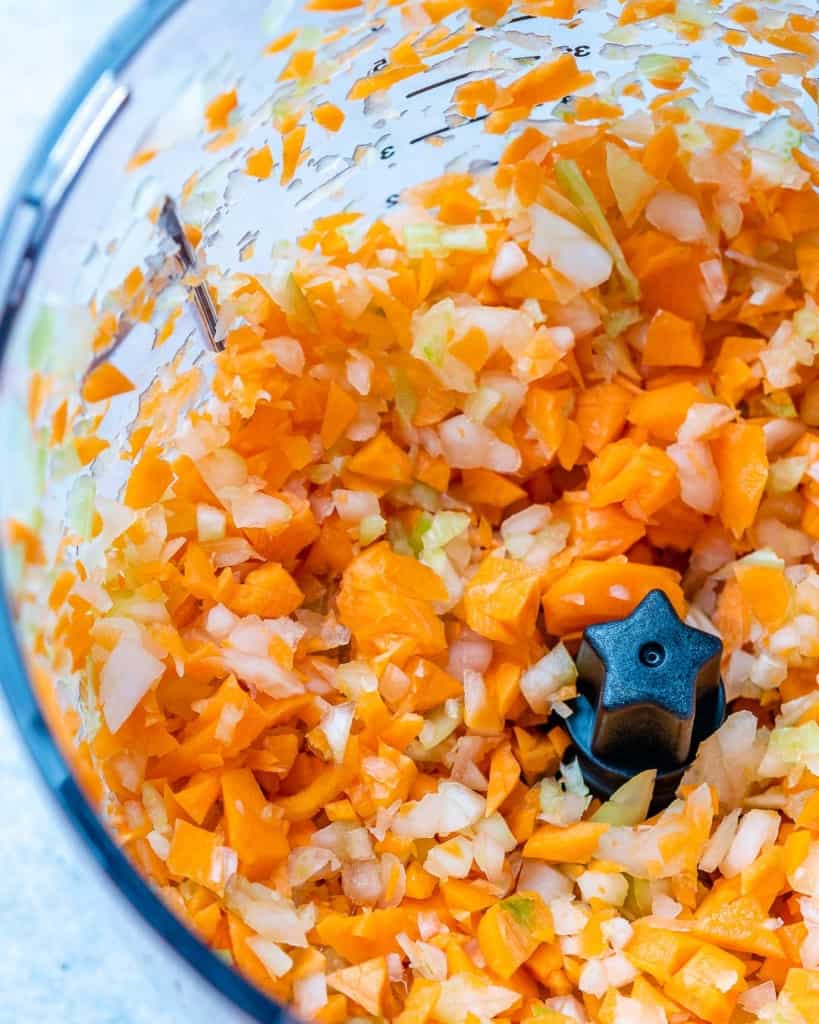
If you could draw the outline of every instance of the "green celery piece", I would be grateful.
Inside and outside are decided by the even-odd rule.
[[[601,806],[592,817],[591,821],[618,826],[634,826],[644,821],[647,816],[653,795],[657,771],[651,768],[636,775],[615,791],[607,802]]]
[[[555,176],[559,185],[586,219],[600,242],[610,253],[630,299],[637,300],[640,296],[640,285],[632,271],[595,195],[575,161],[569,160],[559,160],[555,165]]]

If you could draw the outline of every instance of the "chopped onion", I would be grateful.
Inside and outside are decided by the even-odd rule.
[[[278,337],[274,339],[266,339],[261,344],[263,349],[269,351],[274,355],[279,366],[291,375],[300,376],[303,372],[305,364],[305,357],[303,349],[299,341],[291,337]]]
[[[707,228],[698,204],[691,196],[665,189],[656,193],[649,201],[645,209],[646,219],[658,230],[671,235],[680,241],[688,243],[707,241]]]
[[[469,875],[473,862],[473,842],[458,836],[430,849],[423,866],[427,872],[442,880],[453,878],[463,879]]]
[[[459,468],[487,468],[502,473],[515,473],[521,466],[521,456],[517,449],[499,439],[494,433],[484,426],[471,420],[466,415],[457,415],[439,425],[439,433],[445,457],[452,467]]]
[[[708,444],[700,440],[686,443],[676,443],[668,446],[666,452],[676,465],[682,501],[690,507],[707,515],[715,515],[719,508],[721,489],[720,479]]]
[[[527,264],[526,256],[523,251],[515,242],[507,241],[500,246],[494,260],[490,274],[490,281],[495,284],[500,284],[514,277],[526,268]]]
[[[613,267],[612,255],[602,245],[572,223],[537,204],[532,204],[529,208],[532,230],[532,235],[529,245],[530,252],[542,263],[548,263],[584,291],[595,287],[610,279]]]
[[[343,763],[352,725],[355,715],[355,705],[351,702],[332,706],[322,719],[319,726],[326,739],[334,760],[338,764]]]
[[[533,860],[524,860],[518,880],[518,890],[524,892],[536,892],[547,904],[557,899],[570,896],[573,888],[573,882],[558,870],[546,863]]]
[[[778,812],[770,810],[752,809],[743,816],[727,854],[720,863],[720,869],[724,877],[729,878],[734,877],[755,861],[764,848],[775,843],[780,828],[780,817]]]
[[[442,782],[435,793],[426,794],[420,801],[405,804],[393,822],[392,830],[396,835],[408,838],[431,838],[437,835],[449,835],[473,826],[483,817],[486,804],[484,798],[457,782]]]
[[[371,491],[357,491],[341,489],[334,489],[331,494],[337,512],[342,520],[353,522],[357,522],[366,518],[380,515],[380,504],[377,494]]]
[[[319,1010],[327,1005],[328,999],[326,976],[323,972],[317,972],[312,974],[295,979],[293,983],[293,993],[294,1005],[301,1016],[308,1020],[313,1019]]]
[[[491,641],[466,628],[455,641],[451,644],[449,649],[447,671],[459,681],[463,681],[465,672],[469,670],[483,675],[488,669],[492,659],[494,651]]]
[[[130,637],[122,636],[108,657],[100,675],[100,699],[106,723],[111,733],[116,733],[130,716],[143,698],[164,673],[165,667],[162,661],[153,656],[140,641]]]
[[[341,862],[332,851],[321,847],[313,846],[302,846],[294,849],[289,853],[287,867],[289,884],[293,887],[297,888],[319,878],[325,878],[339,871],[341,867]]]
[[[714,436],[722,426],[736,419],[736,411],[725,405],[715,402],[695,403],[689,407],[684,420],[677,433],[677,440],[683,444],[705,439]]]
[[[442,1024],[466,1024],[467,1018],[474,1017],[480,1020],[489,1020],[502,1014],[519,1003],[521,997],[517,991],[492,984],[477,974],[469,973],[459,973],[441,982],[435,1006],[435,1018]]]
[[[378,861],[374,859],[365,861],[355,861],[345,865],[342,872],[342,888],[345,895],[353,903],[358,906],[375,906],[381,896],[382,888],[382,881],[380,867]]]
[[[270,975],[274,978],[280,978],[293,967],[293,959],[288,955],[274,942],[258,936],[249,936],[245,941],[248,946],[263,964]]]
[[[628,881],[624,875],[616,872],[606,872],[586,870],[576,879],[583,899],[588,902],[595,898],[613,906],[622,907],[628,894]]]
[[[521,692],[532,709],[539,714],[547,714],[554,699],[564,699],[575,694],[565,691],[573,691],[577,675],[577,669],[573,660],[565,647],[561,642],[523,674],[520,683]]]

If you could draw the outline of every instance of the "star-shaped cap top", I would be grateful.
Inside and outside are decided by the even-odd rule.
[[[719,672],[722,644],[718,638],[682,622],[662,590],[651,591],[627,618],[587,627],[578,656],[578,669],[588,698],[596,711],[590,746],[596,758],[636,770],[646,767],[669,769],[685,764],[692,751],[698,702],[705,700],[720,686]]]

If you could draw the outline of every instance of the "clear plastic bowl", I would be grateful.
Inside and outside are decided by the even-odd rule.
[[[32,643],[33,627],[50,614],[44,601],[57,564],[57,546],[66,528],[83,535],[95,497],[116,498],[126,476],[120,453],[141,398],[158,375],[199,365],[206,376],[209,357],[200,324],[190,306],[177,322],[167,345],[152,347],[168,306],[160,300],[151,319],[128,330],[112,359],[137,385],[137,392],[114,400],[99,430],[113,445],[86,470],[66,446],[47,447],[42,417],[30,422],[26,410],[33,382],[47,374],[51,389],[44,411],[50,413],[63,395],[77,402],[80,382],[93,356],[89,301],[105,310],[109,293],[135,265],[150,274],[167,256],[167,242],[145,215],[167,195],[177,199],[183,219],[202,228],[207,264],[227,270],[263,271],[313,219],[349,207],[377,216],[394,207],[403,188],[446,171],[492,167],[514,131],[486,133],[483,115],[468,119],[455,112],[453,90],[467,80],[492,74],[506,80],[563,51],[597,74],[597,89],[623,101],[623,134],[639,130],[639,114],[651,97],[665,93],[651,82],[689,61],[682,106],[696,105],[707,119],[741,128],[769,150],[792,144],[798,134],[782,114],[750,114],[741,98],[753,85],[759,57],[782,51],[756,38],[724,35],[740,29],[726,14],[731,4],[706,5],[680,0],[677,16],[618,28],[619,2],[592,0],[570,21],[538,16],[538,4],[512,6],[495,26],[474,25],[463,9],[433,22],[420,5],[362,7],[336,13],[249,0],[145,0],[102,47],[56,115],[25,172],[0,233],[0,344],[3,362],[0,407],[6,444],[2,516],[27,524],[45,551],[45,564],[24,566],[19,543],[6,544],[3,561],[5,599],[0,610],[0,672],[12,712],[49,789],[104,871],[153,929],[241,1012],[258,1021],[284,1020],[286,1012],[202,944],[173,914],[118,847],[73,772],[57,706],[83,707],[78,679],[59,678],[56,698]],[[445,24],[453,33],[472,24],[461,44],[428,57],[425,68],[363,101],[347,97],[352,85],[389,67],[389,50],[409,32],[426,33]],[[278,171],[261,183],[242,173],[246,153],[267,143],[280,161],[280,136],[273,124],[302,103],[308,153],[291,182],[281,185]],[[293,28],[303,31],[297,48],[313,48],[336,27],[346,32],[317,52],[313,84],[306,91],[290,80],[277,81],[291,51],[263,54],[264,45]],[[203,152],[203,108],[211,97],[238,84],[242,130],[217,151]],[[783,76],[779,92],[805,135],[802,148],[816,155],[810,100],[801,88],[798,53]],[[331,100],[347,114],[342,130],[332,135],[310,121],[309,109],[319,98]],[[572,97],[536,107],[528,121],[547,131],[573,106]],[[639,80],[646,90],[644,100],[622,95],[624,87]],[[126,172],[131,157],[155,149],[154,159]],[[778,3],[773,16],[782,22],[799,4]]]

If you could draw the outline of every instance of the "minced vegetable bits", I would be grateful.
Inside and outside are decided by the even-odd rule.
[[[615,100],[584,97],[571,104],[562,133],[527,126],[486,175],[453,174],[412,189],[393,213],[371,222],[350,211],[316,220],[283,275],[226,274],[216,290],[226,350],[214,358],[209,398],[191,411],[203,374],[176,361],[142,397],[122,460],[128,475],[116,502],[75,485],[36,646],[56,678],[79,678],[82,716],[68,715],[83,779],[135,863],[201,938],[267,992],[324,1024],[360,1019],[420,1023],[666,1024],[813,1021],[819,1009],[819,468],[819,169],[799,148],[754,147],[736,130],[694,117],[683,103],[653,101],[649,115],[621,120]],[[692,624],[721,635],[729,717],[703,745],[672,806],[648,819],[654,774],[641,773],[603,805],[586,790],[563,727],[578,675],[573,659],[584,626],[625,615],[657,587]],[[33,420],[48,411],[51,444],[71,443],[83,467],[112,452],[101,428],[105,411],[135,386],[104,354],[118,328],[110,309],[98,317],[97,364],[82,383],[82,420],[74,403],[49,410],[49,380],[34,374],[28,402]],[[476,79],[457,88],[456,107],[497,133],[587,80],[568,54],[504,86]],[[249,176],[291,178],[306,157],[300,111],[280,123],[281,149],[255,148],[242,165]],[[815,57],[808,16],[774,28],[736,4],[731,29]],[[419,72],[442,38],[396,46],[389,67],[358,85],[361,99]],[[234,145],[241,95],[232,90],[208,102],[209,145]],[[134,270],[120,288],[119,306],[137,321],[152,318],[150,282]],[[673,0],[624,3],[621,26],[672,14],[697,37]],[[670,95],[686,78],[684,59],[645,59],[645,77]],[[776,66],[760,65],[749,104],[780,101]],[[15,521],[9,533],[30,565],[47,558],[37,533]],[[330,103],[311,111],[316,130],[338,131],[345,115]],[[295,48],[285,78],[301,81],[314,73],[314,56]],[[493,21],[504,5],[475,5],[475,21]],[[576,4],[552,0],[548,14],[571,18]],[[421,4],[441,18],[455,5]],[[155,342],[171,337],[176,309]]]
[[[177,373],[144,397],[131,439],[130,476],[118,502],[97,503],[90,531],[105,547],[102,566],[65,568],[52,584],[47,641],[55,664],[81,671],[99,715],[79,734],[86,769],[127,852],[196,931],[258,985],[320,1022],[358,1017],[449,1024],[480,1020],[642,1022],[812,1020],[819,1002],[819,575],[817,388],[819,198],[809,164],[754,149],[705,125],[695,148],[662,122],[643,138],[623,139],[599,127],[561,141],[527,128],[488,176],[451,175],[412,190],[396,213],[367,225],[349,213],[316,221],[285,278],[234,275],[219,298],[227,349],[215,358],[211,399],[167,429],[196,385],[198,370]],[[573,654],[584,626],[626,614],[653,588],[662,588],[680,614],[722,636],[729,719],[704,745],[671,807],[647,821],[654,773],[641,774],[603,806],[586,789],[559,722],[576,690]],[[89,411],[129,388],[127,378],[102,363],[84,385]],[[87,460],[100,450],[92,434],[76,441]],[[37,540],[16,529],[36,560]]]

